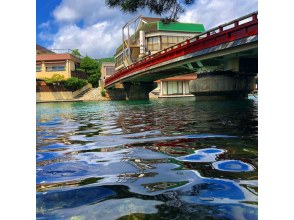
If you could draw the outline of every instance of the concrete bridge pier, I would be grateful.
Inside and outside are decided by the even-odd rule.
[[[107,89],[107,92],[109,96],[110,100],[126,100],[126,94],[124,88],[115,88],[111,89]]]
[[[125,92],[126,92],[126,99],[129,100],[149,100],[149,94],[152,90],[156,88],[156,83],[152,82],[142,82],[138,83],[123,83]]]
[[[242,99],[247,98],[249,93],[253,92],[255,85],[255,75],[233,73],[229,74],[222,74],[208,73],[206,74],[199,74],[196,80],[190,81],[189,85],[190,89],[190,93],[196,96],[196,100],[214,100],[235,99]]]

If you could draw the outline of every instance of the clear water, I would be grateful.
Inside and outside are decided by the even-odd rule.
[[[37,192],[37,202],[36,206],[37,219],[97,219],[101,220],[124,219],[257,219],[258,180],[257,147],[257,99],[251,96],[251,99],[234,101],[196,101],[192,98],[184,99],[170,99],[150,101],[78,102],[68,103],[47,103],[37,104],[37,138],[36,142],[37,172],[36,182]]]

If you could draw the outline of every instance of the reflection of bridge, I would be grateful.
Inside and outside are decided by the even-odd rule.
[[[109,91],[110,95],[118,89],[113,89],[117,83],[122,83],[127,99],[148,99],[148,94],[154,87],[154,81],[160,79],[173,76],[196,72],[198,76],[196,80],[190,82],[190,91],[199,98],[204,97],[244,97],[254,89],[254,76],[257,75],[258,47],[258,12],[253,13],[217,27],[185,41],[148,56],[137,62],[117,72],[106,80],[105,87]],[[120,89],[119,93],[123,92]]]

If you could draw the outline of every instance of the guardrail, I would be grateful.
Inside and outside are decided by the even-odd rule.
[[[152,55],[146,56],[141,60],[134,63],[117,72],[105,80],[105,88],[122,78],[133,72],[138,71],[165,61],[173,59],[178,57],[221,44],[232,41],[242,38],[247,37],[258,34],[258,12],[255,12],[239,18],[211,29],[201,34],[191,38],[160,51]]]

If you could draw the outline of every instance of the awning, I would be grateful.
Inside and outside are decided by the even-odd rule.
[[[45,61],[45,64],[48,65],[48,64],[51,65],[65,65],[66,63],[66,61],[64,60],[60,61]]]
[[[36,61],[36,65],[41,65],[43,63],[40,61]]]

